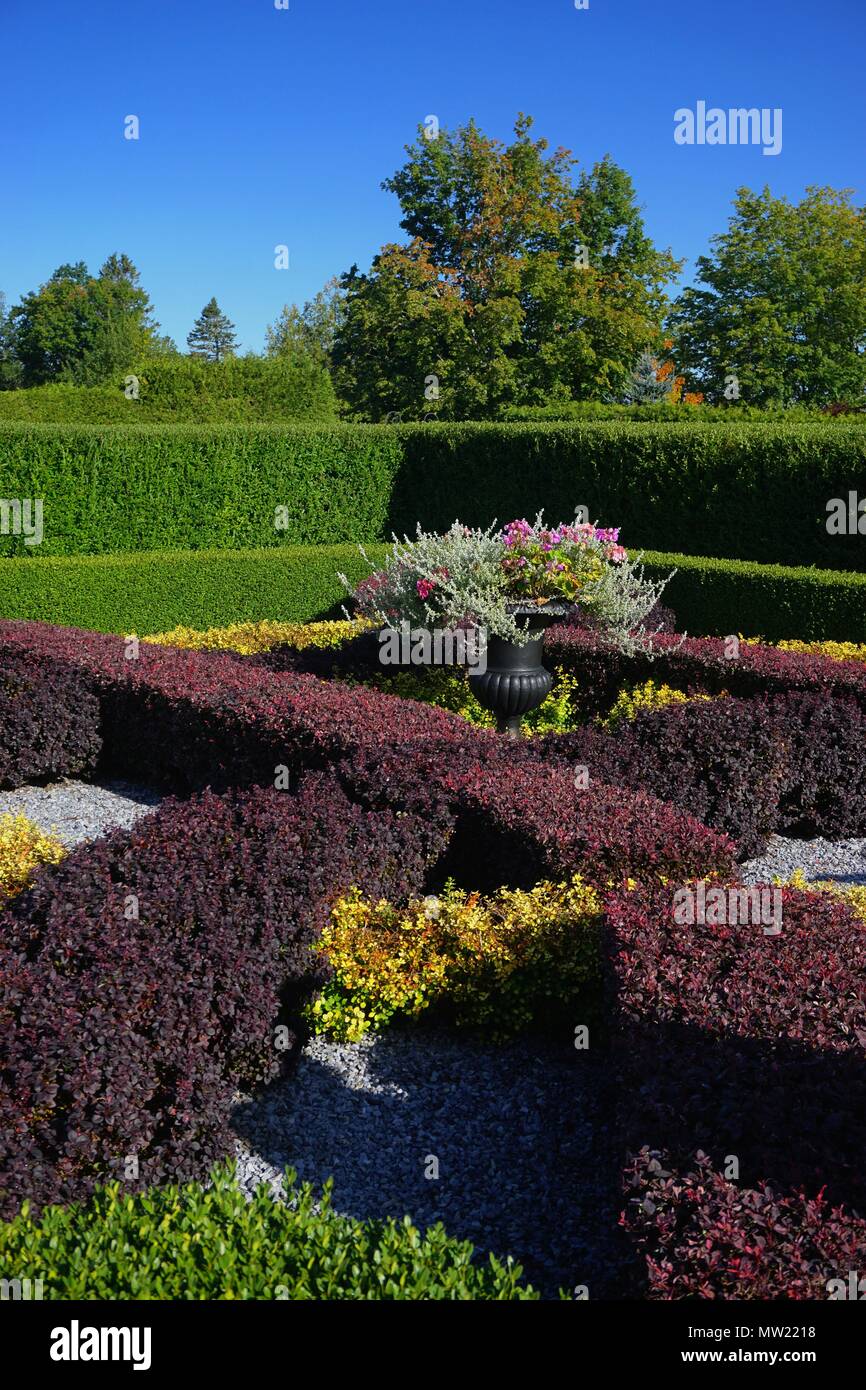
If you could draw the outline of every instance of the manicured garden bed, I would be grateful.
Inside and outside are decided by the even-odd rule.
[[[317,1048],[370,1048],[385,1025],[417,1052],[438,1035],[453,1067],[460,1039],[482,1050],[516,1029],[528,1059],[554,1054],[574,1071],[579,1143],[563,1140],[559,1176],[565,1191],[584,1180],[567,1166],[594,1163],[604,1231],[575,1230],[573,1266],[565,1241],[540,1252],[508,1201],[471,1235],[528,1268],[544,1294],[584,1287],[591,1297],[817,1297],[866,1260],[866,1195],[859,1169],[865,1111],[866,927],[858,897],[797,884],[781,888],[782,930],[773,935],[754,922],[679,920],[674,896],[689,883],[738,892],[738,862],[764,850],[771,835],[866,837],[863,661],[742,643],[733,657],[722,642],[658,636],[651,678],[682,698],[630,695],[615,723],[609,718],[620,694],[643,690],[650,672],[639,654],[623,657],[586,629],[554,627],[547,638],[551,665],[576,679],[545,732],[514,742],[432,703],[429,684],[408,700],[382,689],[362,633],[281,633],[206,642],[182,633],[136,647],[112,635],[9,621],[0,623],[0,695],[10,707],[0,735],[0,781],[9,789],[40,780],[126,778],[166,798],[134,824],[44,863],[1,907],[0,1018],[10,1040],[0,1081],[4,1249],[42,1278],[45,1243],[54,1232],[65,1254],[50,1297],[81,1290],[79,1248],[86,1238],[103,1289],[125,1296],[228,1296],[211,1281],[182,1294],[155,1271],[121,1275],[105,1252],[125,1219],[105,1183],[129,1193],[207,1179],[213,1164],[233,1152],[239,1122],[253,1137],[268,1106],[272,1172],[291,1157],[271,1128],[278,1094],[292,1095],[292,1058],[307,1067],[304,1095],[328,1096],[308,1083]],[[333,1238],[368,1252],[384,1241],[397,1274],[367,1294],[343,1272],[276,1280],[268,1242],[307,1236],[276,1230],[261,1203],[249,1219],[267,1228],[261,1263],[231,1278],[244,1297],[516,1297],[514,1280],[434,1235],[427,1286],[395,1234],[347,1225]],[[423,1175],[433,1157],[445,1192],[448,1154],[422,1144],[419,1130],[417,1210],[463,1238],[461,1207]],[[193,1192],[182,1206],[205,1248],[225,1209],[239,1252],[254,1236],[232,1195],[211,1206]],[[328,1039],[338,1015],[373,1030],[363,1043]],[[351,1179],[345,1199],[349,1218],[404,1214],[349,1209],[371,1187]],[[401,1207],[413,1199],[405,1182],[394,1189]]]

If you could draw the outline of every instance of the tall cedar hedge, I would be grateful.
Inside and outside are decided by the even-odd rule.
[[[456,519],[482,525],[543,510],[551,520],[571,516],[578,504],[606,524],[621,524],[627,544],[661,551],[866,571],[866,535],[828,535],[827,501],[866,493],[866,429],[862,423],[660,423],[593,420],[575,423],[380,425],[58,425],[0,422],[0,497],[45,499],[45,535],[40,555],[100,554],[164,549],[244,548],[379,540],[423,526],[440,530]],[[20,537],[0,536],[0,555],[29,554]]]

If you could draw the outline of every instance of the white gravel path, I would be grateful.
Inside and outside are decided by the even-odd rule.
[[[776,876],[786,881],[797,868],[802,869],[808,880],[827,880],[845,884],[866,884],[866,838],[832,841],[821,838],[805,841],[774,835],[770,840],[763,856],[743,863],[740,867],[743,879],[746,883],[769,882]]]

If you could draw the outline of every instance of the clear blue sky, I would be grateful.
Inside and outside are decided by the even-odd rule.
[[[379,184],[401,164],[403,147],[430,113],[450,127],[474,116],[485,132],[505,139],[519,109],[536,117],[535,132],[570,148],[586,167],[608,151],[633,177],[653,240],[692,261],[726,222],[734,189],[743,183],[797,199],[811,182],[853,188],[866,203],[866,0],[700,0],[684,8],[641,0],[591,0],[587,11],[576,11],[573,0],[291,0],[288,11],[275,9],[273,0],[83,0],[0,0],[0,286],[11,303],[46,279],[59,263],[84,259],[93,270],[115,249],[132,256],[164,329],[183,347],[192,321],[212,294],[236,323],[243,347],[262,348],[265,326],[286,302],[304,302],[331,276],[356,262],[365,269],[382,243],[400,238],[398,204]],[[783,150],[774,158],[751,146],[678,146],[673,141],[674,110],[702,100],[710,106],[783,108]],[[123,139],[123,121],[131,113],[141,118],[138,142]],[[274,270],[274,245],[290,247],[290,270]]]

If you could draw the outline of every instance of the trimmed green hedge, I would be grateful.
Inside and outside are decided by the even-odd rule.
[[[866,641],[866,575],[807,568],[792,568],[721,559],[646,552],[645,559],[647,574],[655,576],[677,570],[662,598],[676,613],[680,629],[686,628],[692,635],[719,636],[740,633],[773,641],[795,638],[807,641]]]
[[[327,421],[337,419],[337,401],[328,368],[309,355],[274,358],[237,357],[214,363],[182,355],[151,358],[110,384],[88,387],[54,383],[38,387],[0,392],[0,420],[78,425],[142,423],[164,421],[172,423],[213,421],[226,423],[307,420]],[[137,396],[128,397],[126,391],[129,374],[137,378]]]
[[[347,597],[336,576],[341,571],[354,583],[370,572],[354,544],[329,547],[290,547],[283,550],[203,551],[158,551],[131,555],[10,560],[0,563],[0,617],[27,618],[109,632],[149,634],[182,625],[202,628],[264,618],[283,621],[308,621],[344,601]],[[370,546],[367,552],[374,563],[384,558],[385,546]]]
[[[457,517],[471,525],[532,515],[542,506],[551,521],[572,517],[576,505],[586,505],[593,520],[620,526],[627,545],[760,561],[866,570],[866,535],[828,536],[827,501],[854,491],[866,498],[866,425],[862,422],[724,425],[589,421],[581,423],[282,426],[165,425],[83,427],[0,423],[0,498],[45,499],[43,555],[120,553],[164,547],[191,549],[267,547],[387,539],[393,531],[413,534],[418,520],[428,529],[444,529]],[[0,537],[0,555],[34,554],[19,536]]]
[[[596,401],[579,401],[569,400],[533,406],[512,406],[504,409],[500,418],[505,421],[523,421],[637,420],[653,422],[730,424],[745,421],[788,423],[804,421],[832,425],[844,418],[844,414],[834,416],[817,407],[797,406],[755,407],[742,403],[722,405],[673,403],[668,400],[654,403],[626,405]]]
[[[93,428],[40,425],[0,425],[0,497],[44,498],[44,540],[38,556],[127,553],[167,548],[200,550],[329,543],[387,535],[389,494],[400,456],[399,440],[388,428],[354,429],[341,426],[227,426],[159,425]],[[35,559],[37,547],[27,547],[22,537],[0,537],[0,555],[23,554]]]
[[[338,608],[345,596],[336,574],[343,571],[354,583],[370,572],[355,545],[290,548],[280,550],[154,552],[138,555],[10,560],[0,564],[0,617],[34,619],[111,632],[149,634],[181,625],[203,628],[250,620],[307,621]],[[697,635],[758,634],[772,640],[787,638],[866,641],[866,576],[647,552],[643,561],[652,576],[678,571],[665,593],[682,627]],[[387,548],[378,543],[365,548],[372,563],[380,563]]]
[[[157,1189],[133,1197],[115,1184],[98,1192],[89,1206],[50,1207],[36,1221],[26,1213],[0,1227],[0,1267],[6,1280],[29,1280],[26,1292],[50,1300],[430,1300],[534,1300],[539,1296],[521,1281],[521,1267],[491,1257],[472,1263],[473,1246],[448,1236],[441,1224],[421,1235],[408,1221],[362,1221],[333,1212],[328,1187],[318,1210],[309,1184],[294,1188],[292,1205],[273,1200],[264,1184],[248,1203],[227,1167],[216,1171],[214,1185],[206,1190],[197,1184]]]

